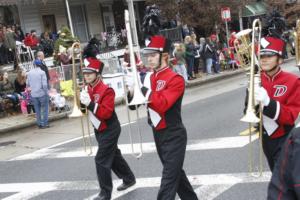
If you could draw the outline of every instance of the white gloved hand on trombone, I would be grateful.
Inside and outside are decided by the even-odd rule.
[[[270,98],[267,92],[264,88],[257,85],[255,85],[254,91],[255,101],[257,102],[261,102],[263,106],[268,106],[270,102]]]
[[[87,91],[88,90],[83,89],[80,93],[80,99],[81,103],[85,105],[85,106],[89,106],[89,105],[91,101],[91,99]]]

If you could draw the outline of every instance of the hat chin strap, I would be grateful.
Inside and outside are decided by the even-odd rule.
[[[159,56],[159,60],[158,65],[153,69],[156,70],[159,68],[160,68],[161,64],[162,54],[160,51]]]

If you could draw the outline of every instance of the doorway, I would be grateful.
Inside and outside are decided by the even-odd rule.
[[[81,42],[87,42],[88,40],[88,34],[86,18],[85,6],[83,5],[71,5],[70,8],[72,20],[73,27],[75,36],[79,38]]]
[[[55,16],[53,15],[43,15],[42,17],[44,28],[44,32],[52,33],[56,33],[57,32],[56,23]]]

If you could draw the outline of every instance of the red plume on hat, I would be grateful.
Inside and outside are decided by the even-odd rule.
[[[93,72],[100,73],[101,75],[103,68],[104,64],[100,61],[98,59],[91,57],[89,57],[84,59],[84,66],[82,70],[84,72]]]

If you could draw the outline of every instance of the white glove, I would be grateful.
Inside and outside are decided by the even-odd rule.
[[[268,106],[270,102],[270,98],[267,93],[267,92],[263,87],[255,86],[254,92],[255,100],[262,103],[264,107],[265,106]]]
[[[81,103],[87,106],[90,104],[91,100],[89,95],[87,91],[86,90],[82,90],[80,93],[80,99]]]
[[[128,63],[124,61],[123,64],[124,67],[128,67],[129,63]]]
[[[254,87],[260,87],[260,82],[261,84],[260,77],[259,76],[255,76],[254,79]]]

